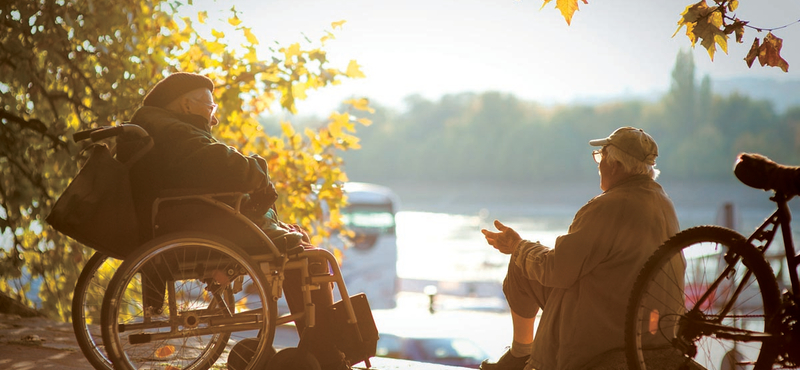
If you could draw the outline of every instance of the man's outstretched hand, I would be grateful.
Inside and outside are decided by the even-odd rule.
[[[512,254],[520,241],[522,240],[520,236],[516,231],[497,220],[494,220],[494,225],[500,232],[492,232],[483,228],[481,231],[484,235],[488,243],[503,254]]]

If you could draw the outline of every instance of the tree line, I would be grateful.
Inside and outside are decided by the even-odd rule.
[[[465,182],[474,181],[508,183],[579,181],[596,178],[596,166],[590,156],[589,140],[606,136],[621,125],[639,127],[651,134],[660,146],[657,166],[662,172],[662,179],[710,181],[730,178],[735,157],[739,152],[759,152],[783,163],[800,164],[800,106],[777,112],[770,101],[754,99],[738,93],[723,96],[715,93],[709,77],[697,79],[691,53],[679,52],[673,71],[671,89],[656,101],[632,100],[592,105],[580,104],[549,106],[522,100],[512,95],[496,92],[451,94],[432,101],[416,95],[405,99],[407,109],[400,111],[373,104],[372,125],[358,130],[362,149],[341,154],[350,180],[390,183],[398,181],[429,182]]]

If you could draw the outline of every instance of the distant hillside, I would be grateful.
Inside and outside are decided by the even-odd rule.
[[[755,99],[772,101],[777,112],[782,113],[788,108],[795,106],[800,106],[800,80],[788,80],[780,81],[771,79],[754,77],[743,77],[723,80],[712,80],[712,90],[716,94],[725,96],[737,92]]]

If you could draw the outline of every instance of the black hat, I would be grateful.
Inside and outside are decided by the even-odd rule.
[[[205,88],[213,92],[214,88],[213,82],[208,77],[193,73],[178,72],[170,75],[156,84],[144,98],[143,102],[143,106],[150,106],[163,108],[184,94],[193,90],[201,88]]]

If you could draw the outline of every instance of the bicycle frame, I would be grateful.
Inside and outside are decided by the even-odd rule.
[[[788,263],[791,285],[791,294],[796,300],[799,289],[797,268],[800,263],[800,256],[795,253],[793,238],[791,232],[791,214],[788,204],[790,198],[779,192],[769,199],[777,203],[777,209],[748,238],[747,243],[753,245],[763,254],[769,247],[774,239],[778,227],[781,228],[785,251],[785,257]],[[692,320],[692,314],[686,316],[690,319],[687,323],[697,333],[714,333],[717,337],[738,341],[761,341],[768,340],[770,336],[756,333],[726,325],[721,325],[722,318],[727,316],[739,295],[744,289],[744,284],[740,284],[719,314],[719,322],[709,321],[705,318],[698,321]],[[724,257],[729,266],[724,271],[712,284],[698,301],[696,305],[700,307],[710,296],[713,291],[734,271],[738,256],[729,254]],[[748,280],[753,273],[749,269],[743,278],[743,282]]]
[[[747,242],[757,247],[763,254],[771,243],[774,237],[776,231],[776,227],[780,226],[784,243],[785,255],[787,262],[791,288],[789,294],[797,299],[800,292],[800,283],[798,279],[798,265],[800,265],[800,255],[795,251],[791,229],[791,223],[792,217],[791,212],[788,206],[788,202],[791,198],[781,193],[777,192],[769,199],[777,203],[777,209],[749,238]],[[755,243],[760,241],[760,245]]]

